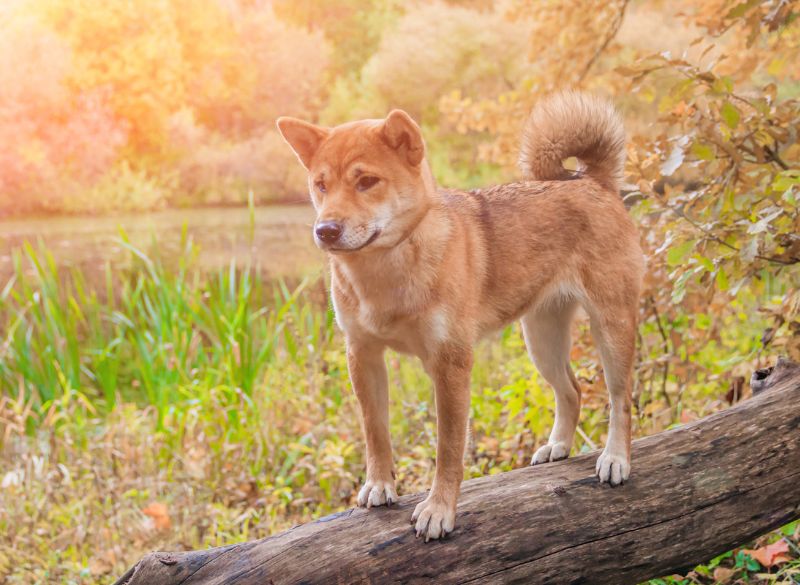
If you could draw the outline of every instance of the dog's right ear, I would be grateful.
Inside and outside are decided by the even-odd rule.
[[[304,167],[308,170],[313,157],[320,145],[327,137],[329,133],[329,129],[312,124],[295,118],[287,117],[281,117],[277,119],[277,126],[279,131],[284,139],[293,150]]]

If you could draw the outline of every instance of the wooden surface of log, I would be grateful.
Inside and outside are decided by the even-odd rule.
[[[782,360],[773,370],[761,370],[752,377],[758,395],[712,416],[634,442],[631,480],[617,488],[599,484],[593,473],[597,452],[533,468],[527,468],[465,482],[459,502],[456,529],[446,540],[426,543],[415,538],[409,520],[415,505],[425,494],[405,496],[393,508],[351,509],[258,541],[207,550],[176,553],[150,553],[118,581],[118,585],[229,584],[244,585],[320,583],[493,583],[622,585],[685,570],[800,516],[800,367]]]

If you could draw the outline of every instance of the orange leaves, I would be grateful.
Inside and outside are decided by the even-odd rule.
[[[141,510],[143,514],[149,517],[152,521],[154,528],[159,531],[167,530],[171,529],[172,525],[171,519],[166,505],[159,502],[153,502]]]
[[[790,561],[789,550],[789,546],[784,538],[774,543],[757,549],[742,549],[742,551],[760,563],[763,567],[768,568]]]

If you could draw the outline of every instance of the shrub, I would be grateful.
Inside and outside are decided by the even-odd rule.
[[[175,186],[174,175],[157,176],[142,168],[134,168],[128,161],[123,160],[91,185],[77,190],[59,202],[59,210],[71,213],[106,213],[114,211],[142,211],[159,209],[165,207]]]
[[[507,20],[501,12],[479,11],[438,3],[433,3],[409,12],[398,23],[394,29],[386,33],[377,52],[366,65],[362,74],[364,85],[375,88],[389,106],[403,108],[419,118],[429,111],[436,113],[437,100],[445,93],[459,88],[466,95],[493,95],[516,84],[527,67],[527,29],[524,25]]]
[[[0,209],[18,212],[61,208],[61,202],[84,189],[111,168],[127,138],[127,128],[114,117],[108,105],[108,93],[102,90],[71,93],[64,80],[71,63],[69,50],[59,39],[33,19],[9,18],[0,29],[0,144],[5,145],[0,151]]]
[[[253,193],[256,202],[305,199],[305,173],[276,130],[266,128],[253,133],[253,137],[236,141],[210,131],[196,124],[190,112],[183,111],[172,117],[170,132],[173,148],[180,153],[176,163],[177,187],[172,202],[179,205],[204,204],[239,204],[247,202],[249,193]]]
[[[242,12],[239,23],[242,47],[254,75],[252,94],[240,104],[242,118],[248,130],[260,132],[263,125],[273,126],[276,116],[287,115],[308,117],[318,110],[330,49],[322,34],[287,25],[276,18],[269,6],[256,6]]]

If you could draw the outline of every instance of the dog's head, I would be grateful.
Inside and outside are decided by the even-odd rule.
[[[317,126],[301,120],[283,117],[276,121],[279,131],[307,170],[310,195],[317,214],[314,230],[315,241],[320,248],[335,253],[343,253],[392,247],[405,238],[429,208],[428,190],[432,184],[425,160],[425,148],[420,129],[407,113],[395,109],[383,120],[362,120],[331,128]]]

